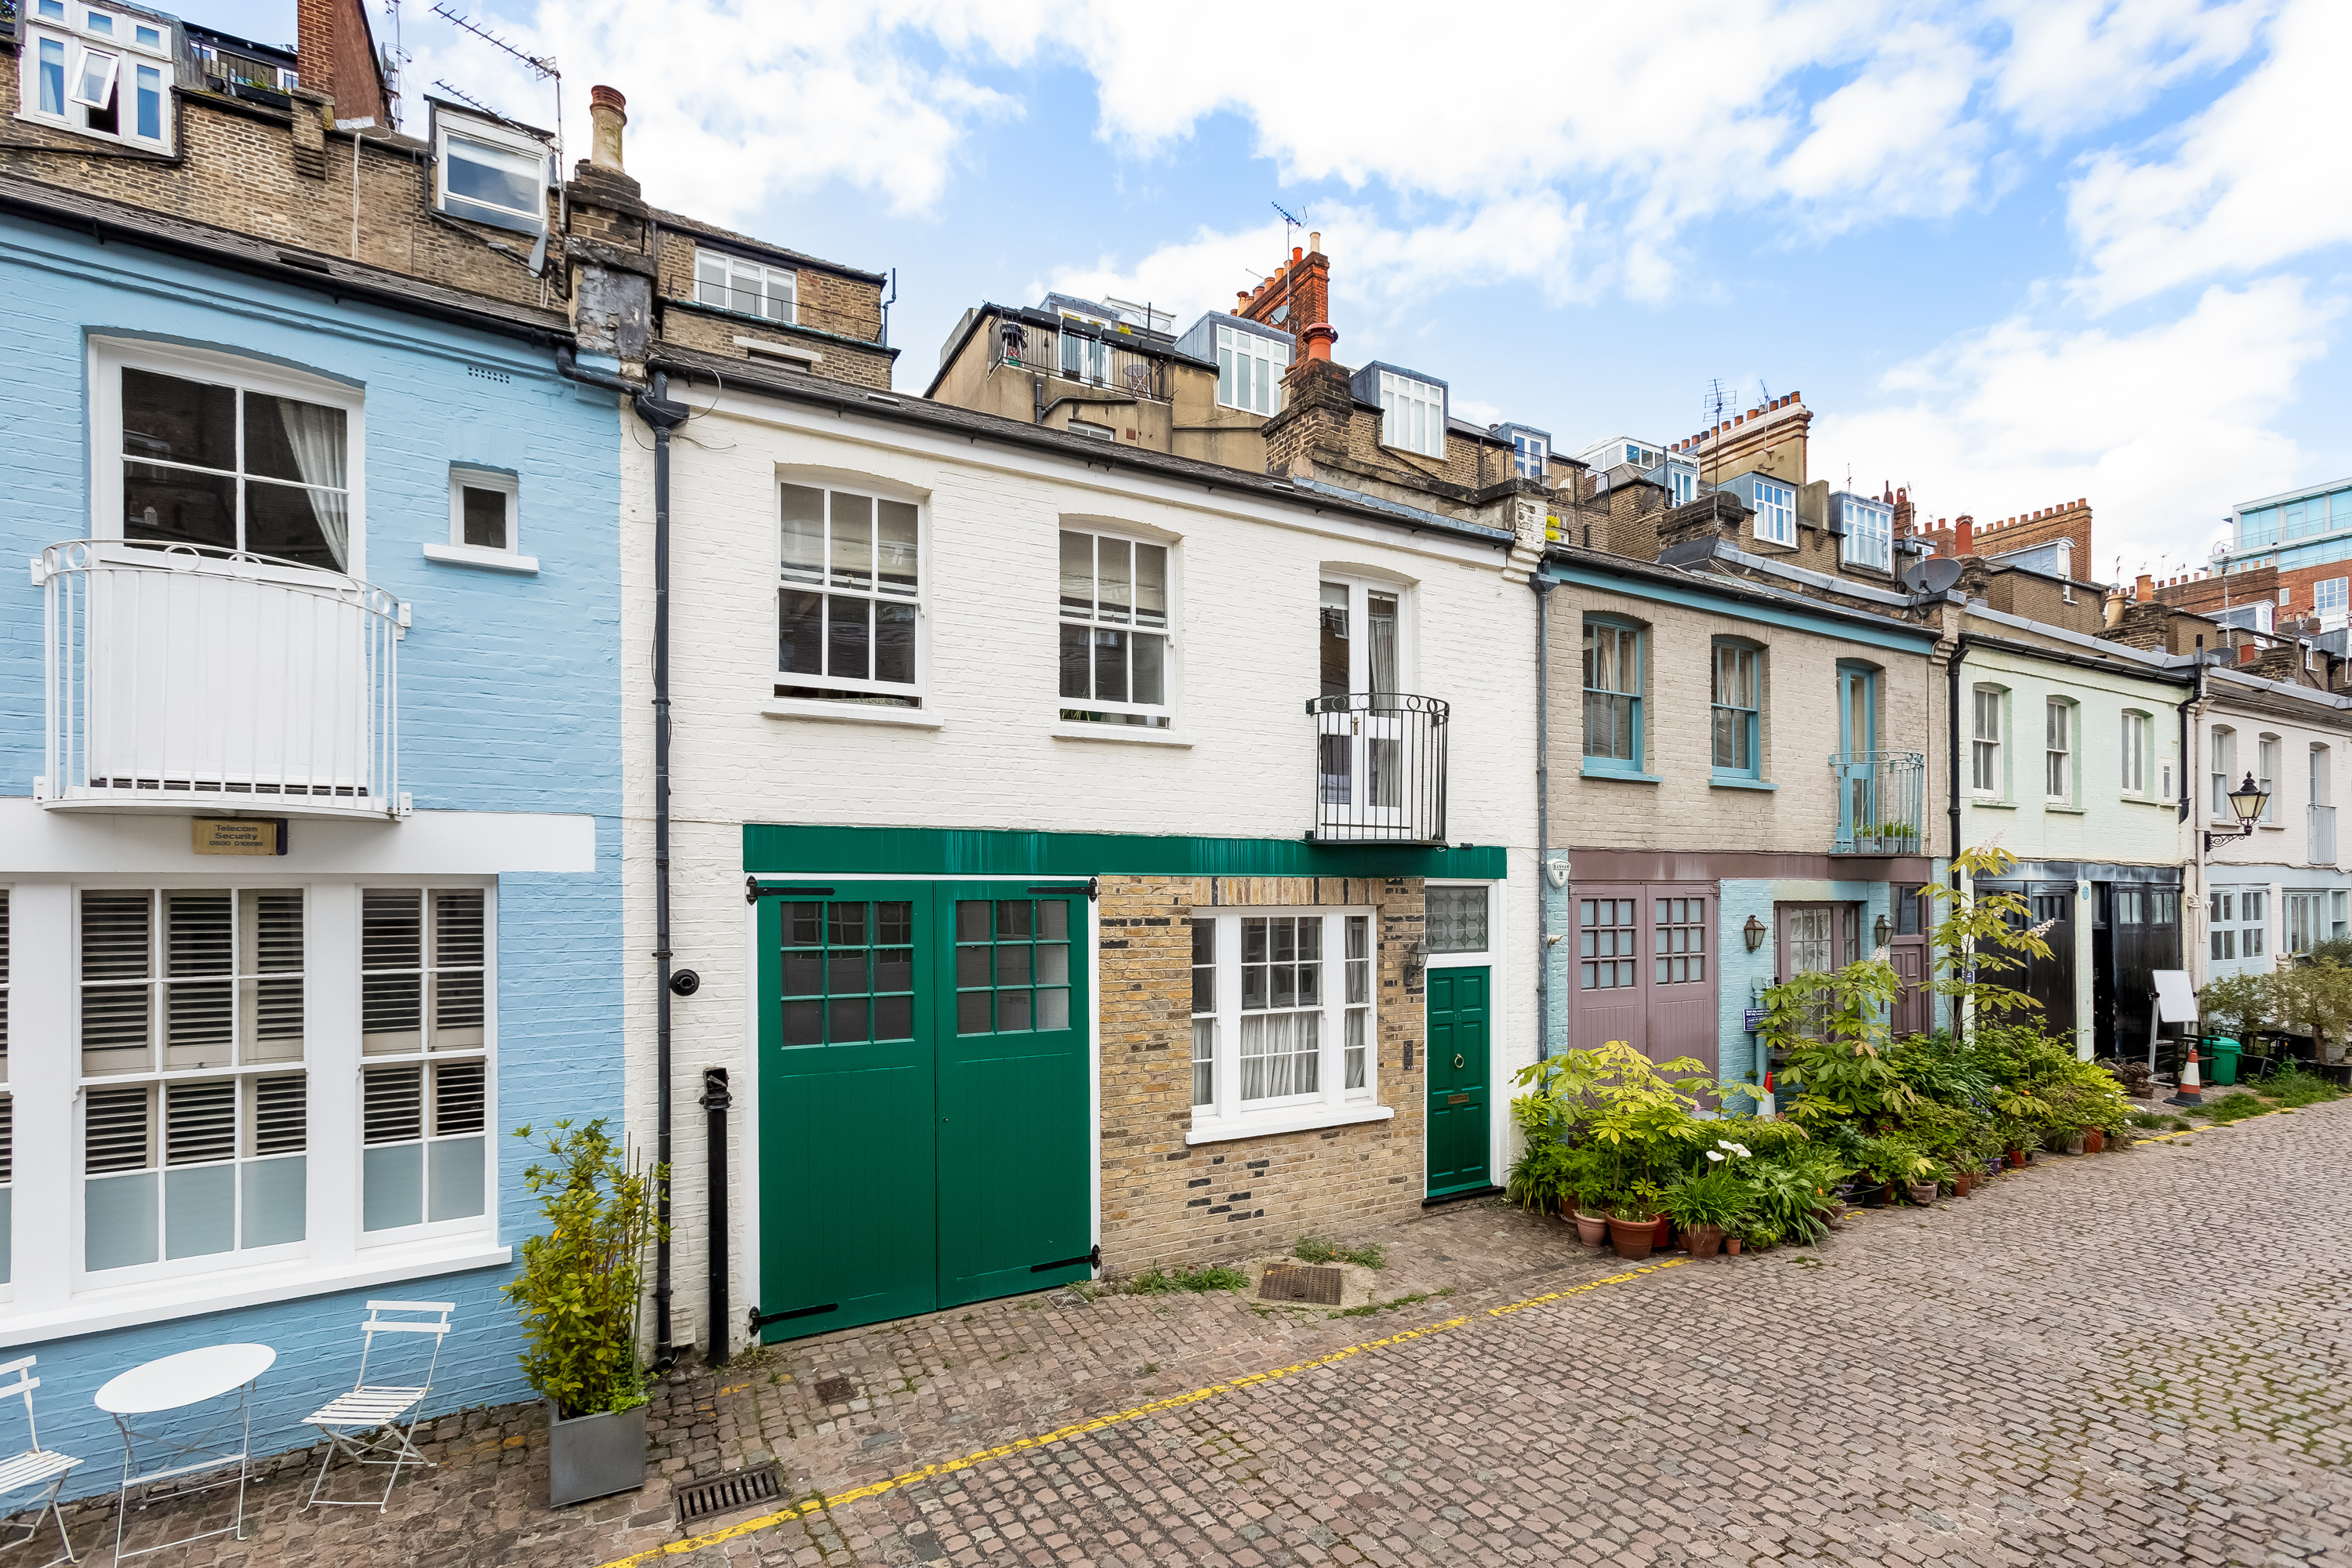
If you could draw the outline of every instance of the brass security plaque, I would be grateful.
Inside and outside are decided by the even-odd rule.
[[[1471,1103],[1473,1097],[1466,1093],[1455,1093],[1449,1096],[1448,1106],[1456,1106]]]
[[[198,855],[240,856],[281,856],[287,853],[287,821],[282,818],[196,818],[191,819],[192,852]]]

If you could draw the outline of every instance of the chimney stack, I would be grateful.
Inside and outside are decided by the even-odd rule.
[[[1955,521],[1955,537],[1954,552],[1956,556],[1965,556],[1974,553],[1973,520],[1971,514],[1961,514]]]
[[[592,128],[591,166],[617,174],[625,173],[623,132],[626,122],[625,95],[608,86],[592,86],[590,100]]]
[[[379,127],[391,127],[390,101],[362,0],[297,0],[297,74],[301,88],[332,99],[336,117],[344,120],[373,119]]]

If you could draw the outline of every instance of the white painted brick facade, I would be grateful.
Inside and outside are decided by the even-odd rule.
[[[1405,687],[1451,702],[1449,841],[1509,847],[1512,880],[1496,889],[1504,931],[1533,942],[1534,596],[1496,547],[1260,503],[1228,492],[1023,451],[769,399],[696,387],[685,395],[701,412],[675,438],[673,475],[674,952],[704,985],[675,1006],[675,1338],[700,1339],[706,1228],[699,1074],[707,1065],[732,1068],[734,1313],[756,1298],[757,1247],[740,1201],[751,1194],[747,910],[742,895],[743,823],[952,826],[1297,839],[1312,826],[1314,754],[1305,701],[1317,692],[1317,584],[1326,571],[1358,571],[1407,586]],[[870,479],[923,495],[927,710],[938,729],[765,716],[775,678],[779,472],[798,468],[851,488]],[[1057,532],[1066,519],[1172,542],[1175,732],[1189,747],[1057,739]],[[651,1145],[655,1090],[651,798],[652,454],[648,433],[633,424],[623,438],[624,711],[629,807],[625,848],[630,1127],[642,1147]],[[1534,1055],[1533,965],[1504,963],[1497,972],[1496,1075]]]

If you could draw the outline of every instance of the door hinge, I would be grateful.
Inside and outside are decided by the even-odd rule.
[[[1071,1258],[1032,1265],[1030,1271],[1034,1273],[1049,1271],[1085,1264],[1098,1270],[1100,1264],[1100,1247],[1098,1242],[1090,1250],[1088,1254]]]
[[[832,887],[775,886],[762,886],[756,876],[747,876],[745,893],[747,905],[755,905],[763,897],[801,896],[829,897],[835,891]]]
[[[1025,890],[1032,895],[1070,894],[1084,892],[1091,902],[1099,900],[1099,878],[1089,878],[1085,884],[1038,885],[1029,887]]]
[[[838,1303],[829,1303],[773,1313],[762,1314],[755,1304],[747,1310],[749,1331],[755,1335],[766,1326],[784,1321],[832,1312],[838,1310]]]

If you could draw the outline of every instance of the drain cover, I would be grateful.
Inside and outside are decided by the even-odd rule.
[[[735,1511],[783,1496],[781,1479],[777,1467],[772,1465],[729,1473],[686,1486],[676,1494],[678,1523],[683,1526],[700,1520]]]
[[[1276,1263],[1267,1267],[1261,1286],[1260,1300],[1295,1301],[1328,1305],[1340,1303],[1343,1276],[1339,1268]]]
[[[853,1394],[853,1384],[846,1376],[835,1376],[819,1381],[814,1386],[814,1394],[819,1401],[827,1405],[849,1401]]]

